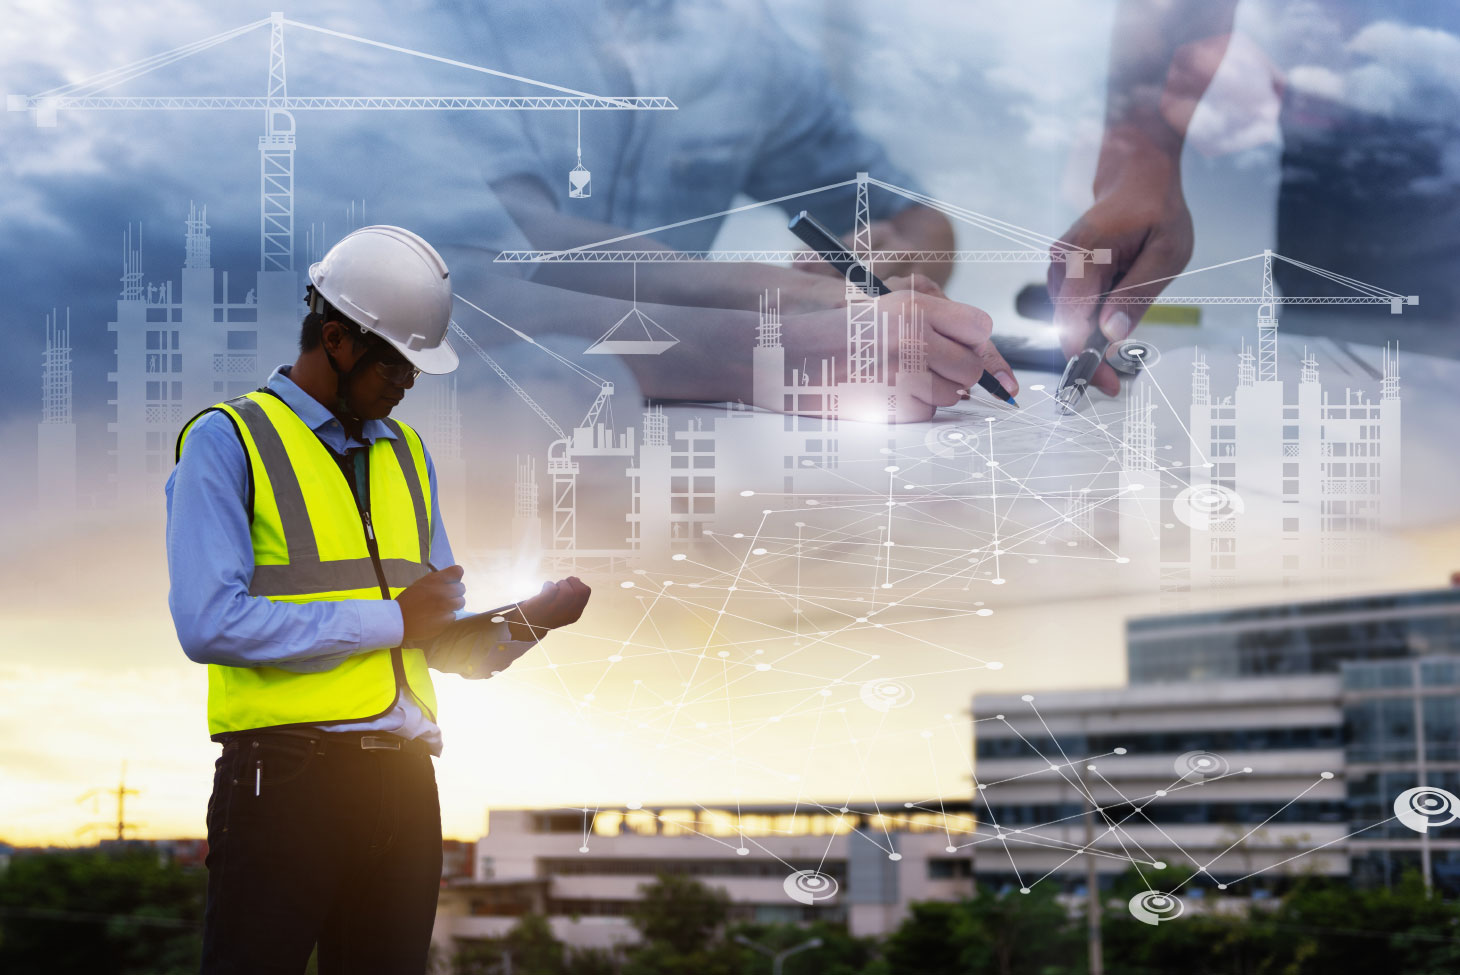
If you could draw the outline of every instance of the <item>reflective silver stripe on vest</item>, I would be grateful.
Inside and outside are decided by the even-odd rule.
[[[430,532],[424,492],[404,430],[397,421],[388,418],[383,421],[396,437],[391,443],[397,461],[402,469],[409,492],[413,502],[418,532],[419,552],[422,562],[429,561]]]
[[[249,591],[251,595],[270,597],[311,595],[325,592],[351,590],[378,590],[378,582],[371,558],[362,558],[298,564],[272,565],[256,565]],[[381,559],[388,588],[405,588],[428,572],[424,564],[406,559]]]
[[[288,552],[288,565],[255,565],[249,594],[268,597],[299,596],[350,590],[379,590],[374,564],[369,557],[322,562],[298,477],[280,436],[265,409],[247,396],[227,402],[242,418],[252,437],[273,489]],[[424,560],[429,550],[428,524],[423,491],[403,430],[393,421],[386,421],[398,439],[391,442],[395,458],[401,466],[416,518],[421,561],[382,557],[381,566],[388,588],[405,588],[429,572]]]
[[[316,541],[299,482],[279,433],[262,407],[248,397],[241,397],[227,402],[243,420],[253,439],[272,487],[282,526],[290,563],[318,565],[319,557]],[[325,586],[330,589],[355,587]]]

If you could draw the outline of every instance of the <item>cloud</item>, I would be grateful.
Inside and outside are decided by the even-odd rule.
[[[1352,54],[1369,59],[1394,71],[1416,88],[1434,87],[1451,93],[1460,92],[1460,39],[1447,31],[1389,21],[1379,21],[1368,25],[1359,31],[1346,46]]]
[[[1460,94],[1460,37],[1445,30],[1389,20],[1371,21],[1345,40],[1337,36],[1335,23],[1306,18],[1281,22],[1280,28],[1287,39],[1283,46],[1297,55],[1287,75],[1295,89],[1336,101],[1358,111],[1419,122],[1439,122],[1453,125]],[[1311,33],[1301,45],[1293,40],[1294,33]]]
[[[1207,39],[1188,46],[1187,55],[1195,65],[1222,52],[1221,61],[1202,99],[1194,106],[1179,106],[1174,109],[1163,100],[1163,109],[1168,118],[1191,111],[1187,132],[1187,145],[1208,156],[1230,155],[1280,142],[1279,120],[1282,82],[1278,70],[1263,51],[1247,34],[1238,32],[1225,39]]]
[[[109,413],[114,340],[107,330],[119,289],[120,239],[129,222],[142,227],[144,280],[176,280],[182,261],[182,223],[191,201],[208,207],[215,267],[233,272],[234,301],[241,298],[257,262],[260,112],[63,111],[55,128],[37,128],[24,113],[0,113],[0,221],[8,230],[0,244],[0,285],[8,299],[1,326],[18,361],[39,364],[45,313],[72,308],[76,408]],[[482,185],[467,136],[441,112],[300,112],[295,178],[298,264],[307,227],[323,223],[326,235],[342,232],[349,200],[368,199],[371,217],[414,225],[451,224],[471,216],[470,195]],[[247,23],[251,15],[174,0],[140,10],[26,0],[8,11],[0,30],[0,92],[36,94]],[[503,82],[296,28],[286,28],[289,81],[293,93],[385,94],[506,90]],[[263,94],[269,33],[263,28],[113,88],[115,94]],[[304,22],[433,51],[460,41],[435,29],[441,8],[417,3],[394,6],[318,2],[291,9],[290,16]],[[0,417],[35,419],[39,401],[38,380],[0,384]],[[84,448],[88,477],[105,478],[105,427]],[[470,51],[448,50],[450,54],[470,60]]]
[[[1344,79],[1342,75],[1329,68],[1312,65],[1299,65],[1287,73],[1286,80],[1292,89],[1337,102],[1343,97]]]

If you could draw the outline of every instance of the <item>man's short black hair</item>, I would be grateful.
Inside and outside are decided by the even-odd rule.
[[[322,342],[322,329],[325,321],[338,321],[345,327],[352,339],[358,343],[364,339],[364,334],[355,323],[341,313],[332,305],[321,297],[317,299],[320,311],[311,310],[303,319],[299,338],[299,348],[301,352],[309,352],[319,347]],[[316,293],[312,285],[307,288],[305,298],[306,302],[311,302]]]

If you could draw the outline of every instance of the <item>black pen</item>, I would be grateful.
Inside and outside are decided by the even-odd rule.
[[[1104,305],[1103,297],[1096,306],[1092,320],[1093,330],[1083,349],[1069,360],[1058,384],[1055,396],[1057,408],[1062,415],[1072,415],[1077,411],[1079,403],[1088,392],[1088,387],[1097,369],[1104,360],[1110,341],[1099,324]]]
[[[882,294],[888,291],[887,286],[857,260],[855,256],[843,243],[807,212],[803,210],[789,222],[789,228],[821,258],[850,280],[850,272],[855,269],[861,270],[864,291],[871,287],[870,294]],[[1016,400],[988,371],[984,371],[976,383],[991,394],[1013,406],[1018,407]]]
[[[1096,371],[1103,360],[1109,341],[1098,325],[1098,307],[1096,325],[1084,349],[1069,359],[1058,385],[1055,398],[1059,409],[1065,416],[1076,413],[1080,401],[1087,392],[1087,388]]]

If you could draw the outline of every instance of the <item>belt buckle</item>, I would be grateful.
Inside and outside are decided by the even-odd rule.
[[[363,735],[360,739],[360,746],[362,750],[401,750],[401,744],[399,740],[370,735]]]

